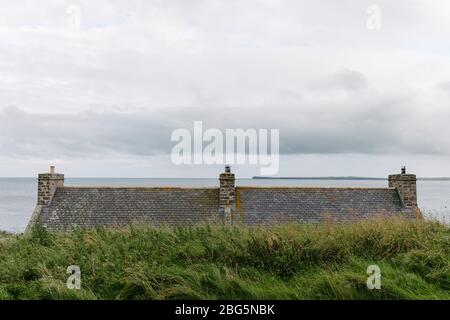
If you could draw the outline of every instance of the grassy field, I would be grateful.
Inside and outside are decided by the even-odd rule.
[[[450,230],[448,226],[423,220],[409,221],[391,219],[367,221],[350,225],[286,225],[269,228],[226,227],[213,225],[172,229],[166,228],[134,227],[114,231],[102,229],[87,231],[79,230],[65,234],[52,234],[39,227],[26,235],[0,234],[0,299],[450,299]],[[66,285],[67,276],[66,270],[69,265],[78,265],[81,269],[81,290],[69,290]],[[377,264],[381,270],[381,290],[369,290],[366,285],[368,265]]]

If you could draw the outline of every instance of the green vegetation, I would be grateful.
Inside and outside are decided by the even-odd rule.
[[[130,227],[124,230],[79,230],[64,234],[53,234],[38,226],[27,235],[0,234],[0,299],[265,299],[450,299],[450,228],[442,224],[422,220],[412,221],[390,219],[366,221],[354,224],[286,225],[268,228],[250,228],[209,225],[195,227],[175,228]],[[66,287],[67,276],[66,270],[69,265],[79,265],[82,275],[81,290],[71,290]],[[367,267],[374,264],[381,268],[381,290],[367,290]]]

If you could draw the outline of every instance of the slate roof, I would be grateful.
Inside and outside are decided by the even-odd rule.
[[[236,187],[236,210],[234,219],[242,222],[247,225],[279,223],[296,221],[313,223],[323,221],[338,222],[358,220],[370,217],[401,215],[410,218],[414,217],[412,211],[404,207],[396,189],[390,188],[329,188],[263,187],[259,188],[253,187]]]
[[[144,188],[122,187],[58,187],[49,205],[39,213],[36,220],[52,230],[67,230],[77,227],[91,227],[99,224],[108,227],[123,227],[135,223],[140,224],[147,223],[155,225],[184,225],[216,221],[221,218],[219,214],[219,188]],[[335,188],[259,187],[236,187],[236,209],[233,215],[233,219],[246,225],[254,225],[287,222],[351,221],[376,216],[402,215],[413,219],[413,211],[404,207],[396,189],[388,188]]]
[[[56,189],[55,193],[48,207],[43,209],[38,219],[43,225],[53,230],[67,230],[77,227],[91,227],[97,225],[102,225],[108,227],[123,227],[132,224],[141,224],[145,223],[156,225],[190,224],[205,222],[209,219],[214,219],[218,214],[218,204],[219,192],[217,188],[150,188],[116,187],[61,187]]]

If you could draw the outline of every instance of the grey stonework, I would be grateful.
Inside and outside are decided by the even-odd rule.
[[[418,205],[417,200],[417,190],[416,183],[417,179],[415,174],[409,174],[403,173],[405,174],[399,174],[389,175],[389,188],[396,188],[406,208],[417,208]]]
[[[226,172],[222,173],[219,178],[220,182],[219,193],[219,212],[224,218],[224,223],[228,224],[232,224],[232,215],[235,210],[236,206],[236,196],[235,179],[235,175],[228,170],[227,168]]]
[[[56,188],[64,186],[64,175],[55,173],[46,173],[38,175],[38,197],[37,204],[40,205],[44,205],[44,206],[48,205],[52,198]]]

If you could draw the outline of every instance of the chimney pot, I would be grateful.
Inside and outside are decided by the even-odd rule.
[[[406,174],[406,166],[402,166],[401,171],[402,174]]]
[[[55,173],[55,166],[50,166],[50,173],[53,174]]]
[[[226,173],[230,173],[231,172],[231,168],[230,165],[226,165],[225,167],[225,171]]]

